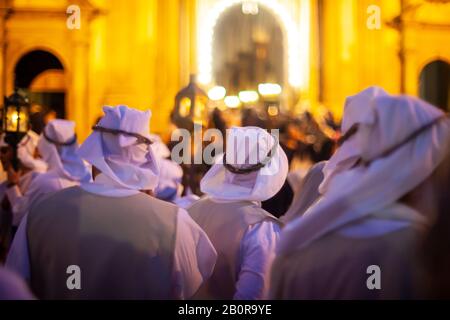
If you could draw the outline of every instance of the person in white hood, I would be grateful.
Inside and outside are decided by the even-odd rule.
[[[75,133],[75,122],[56,118],[47,124],[38,140],[37,146],[39,153],[47,166],[47,172],[38,174],[34,178],[24,192],[19,193],[17,188],[8,191],[8,195],[14,204],[13,208],[14,218],[13,224],[17,226],[33,205],[48,194],[71,186],[78,185],[91,179],[91,175],[86,165],[78,154],[78,146]],[[19,159],[25,151],[21,152],[19,147],[18,153]]]
[[[151,134],[152,146],[155,156],[159,159],[160,171],[159,181],[155,191],[155,196],[159,199],[171,202],[184,209],[188,208],[191,204],[200,199],[197,195],[192,194],[181,196],[183,192],[182,177],[183,179],[183,170],[181,166],[169,158],[171,155],[169,148],[164,143],[158,135]]]
[[[30,187],[33,180],[41,173],[45,173],[48,167],[46,162],[42,159],[37,151],[37,147],[40,136],[30,129],[17,146],[17,155],[19,162],[19,168],[16,172],[10,163],[6,163],[4,167],[7,171],[7,175],[6,188],[4,193],[7,197],[10,209],[13,214],[13,226],[17,228],[24,213],[26,205],[26,198],[24,195]],[[8,146],[2,142],[2,147]]]
[[[277,140],[264,129],[253,127],[232,128],[227,137],[226,154],[218,157],[215,163],[200,182],[201,191],[207,195],[189,207],[188,211],[195,221],[206,231],[218,253],[218,260],[212,277],[199,292],[196,297],[200,299],[230,299],[243,300],[266,299],[268,294],[270,269],[281,226],[279,220],[261,208],[261,202],[271,198],[280,190],[286,180],[288,169],[288,160]]]
[[[80,155],[93,166],[94,181],[60,191],[40,202],[32,209],[20,226],[7,261],[7,265],[29,280],[32,288],[38,298],[49,299],[181,299],[191,297],[211,274],[216,260],[216,253],[207,236],[189,216],[187,212],[174,205],[149,196],[158,184],[159,169],[157,159],[153,154],[149,133],[150,111],[144,112],[123,106],[113,107],[104,107],[104,116],[94,128],[92,133],[80,148]],[[66,286],[67,268],[72,265],[79,267],[81,272],[81,290],[71,290]]]
[[[168,158],[171,156],[170,151],[158,135],[151,133],[150,137],[152,141],[151,147],[158,160],[160,172],[158,184],[155,190],[155,197],[162,200],[175,203],[183,191],[181,183],[183,175],[183,171],[180,165]]]
[[[344,125],[344,138],[342,147],[325,166],[325,179],[321,186],[322,199],[306,211],[304,215],[288,224],[282,233],[273,272],[271,298],[276,299],[409,299],[422,298],[421,271],[416,255],[422,234],[434,219],[436,187],[434,172],[442,164],[450,142],[450,120],[444,112],[416,98],[405,96],[390,96],[378,88],[371,88],[354,97],[354,107],[344,111],[351,112],[350,125]],[[367,93],[371,91],[381,93],[375,96]]]

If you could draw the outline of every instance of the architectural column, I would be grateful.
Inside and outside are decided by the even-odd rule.
[[[4,0],[0,0],[0,91],[1,105],[3,102],[3,97],[7,94],[6,89],[6,49],[7,43],[6,34],[7,30],[6,25],[6,21],[8,13],[8,2],[10,1]]]
[[[197,33],[196,14],[197,7],[196,0],[180,0],[179,18],[180,22],[179,29],[179,35],[180,41],[179,45],[180,59],[180,80],[181,84],[188,83],[190,74],[197,74],[197,60],[196,37]]]

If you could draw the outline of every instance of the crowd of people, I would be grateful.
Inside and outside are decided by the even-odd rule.
[[[0,299],[202,299],[225,300],[298,299],[401,299],[450,298],[450,277],[446,274],[450,266],[450,223],[448,195],[450,188],[450,120],[445,112],[415,97],[391,95],[377,87],[371,87],[347,99],[341,125],[336,124],[329,114],[321,124],[308,112],[297,118],[282,117],[265,122],[251,109],[243,112],[241,126],[230,126],[217,108],[212,114],[208,125],[226,134],[223,152],[216,154],[212,165],[177,164],[171,157],[172,144],[150,131],[151,112],[138,110],[125,106],[107,107],[88,138],[78,146],[74,121],[51,119],[39,130],[30,130],[15,149],[1,136],[0,159],[7,178],[0,186]],[[265,129],[280,128],[279,139]],[[17,155],[19,166],[12,165]]]

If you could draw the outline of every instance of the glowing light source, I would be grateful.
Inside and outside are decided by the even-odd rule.
[[[239,93],[239,98],[241,102],[246,103],[253,103],[258,101],[259,100],[259,96],[257,92],[255,91],[242,91],[240,92]]]
[[[256,15],[259,13],[259,9],[258,4],[254,1],[244,1],[242,4],[242,13],[248,15]]]
[[[14,92],[11,96],[5,98],[5,104],[3,108],[3,132],[7,134],[12,134],[18,139],[17,143],[23,135],[23,134],[27,132],[29,127],[29,115],[30,105],[27,97],[22,95],[16,88]]]
[[[215,86],[208,91],[208,96],[210,100],[215,101],[223,100],[226,95],[226,90],[224,87],[220,86]]]
[[[288,76],[289,84],[296,88],[307,89],[309,80],[309,60],[310,38],[310,0],[301,0],[300,24],[296,23],[288,9],[276,0],[254,0],[245,2],[252,3],[263,6],[273,13],[282,27],[285,35],[285,39],[284,44],[287,49],[288,69]],[[229,8],[237,4],[243,3],[243,0],[220,0],[209,10],[204,10],[197,15],[203,19],[199,19],[198,28],[198,62],[199,74],[198,79],[201,84],[208,84],[212,82],[212,56],[214,33],[215,26],[221,15]]]
[[[264,83],[266,84],[259,84],[258,86],[258,90],[261,95],[262,96],[266,97],[271,96],[277,96],[281,94],[282,90],[281,86],[278,84],[268,83]]]
[[[181,99],[179,112],[182,117],[186,117],[189,116],[191,108],[192,103],[189,97],[184,97]]]
[[[279,114],[279,110],[277,106],[275,105],[270,105],[267,110],[269,116],[275,117],[276,116]]]
[[[224,100],[225,105],[229,108],[238,108],[241,104],[241,103],[240,99],[236,96],[226,96]]]

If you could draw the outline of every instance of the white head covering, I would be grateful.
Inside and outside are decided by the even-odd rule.
[[[237,200],[264,201],[273,197],[282,187],[286,179],[288,171],[288,161],[286,155],[275,138],[265,130],[255,127],[246,127],[242,128],[234,127],[229,132],[227,139],[226,155],[222,155],[218,156],[215,163],[202,179],[200,184],[200,188],[202,192],[218,200]],[[260,169],[247,174],[236,174],[229,171],[224,164],[224,157],[226,157],[226,163],[234,168],[245,169],[253,166],[266,160],[270,152],[272,155],[269,162]]]
[[[369,87],[369,88],[353,96],[347,97],[344,108],[344,115],[342,123],[342,131],[344,135],[349,132],[354,125],[360,122],[362,118],[366,115],[376,97],[389,96],[382,88],[376,87]],[[358,159],[358,151],[355,144],[356,143],[354,139],[350,138],[340,147],[329,161],[328,161],[323,169],[324,178],[319,188],[319,192],[324,195],[328,189],[329,183],[334,176],[340,172],[348,170],[355,164]]]
[[[105,175],[116,182],[120,186],[127,189],[140,190],[154,190],[158,183],[159,169],[158,163],[150,146],[143,143],[139,143],[136,137],[124,133],[118,134],[108,133],[94,130],[91,134],[85,141],[80,148],[79,153],[85,160],[98,169]],[[105,114],[96,126],[108,129],[119,130],[133,134],[137,134],[150,140],[149,129],[151,115],[150,111],[140,111],[123,105],[115,107],[104,106],[103,110]]]
[[[300,184],[299,189],[294,193],[294,197],[291,205],[285,215],[280,218],[285,224],[293,220],[298,217],[302,216],[310,206],[311,206],[319,199],[321,195],[318,190],[319,185],[323,180],[323,169],[326,163],[325,161],[316,164],[311,168],[299,184]]]
[[[181,184],[183,175],[183,171],[180,165],[170,160],[166,159],[160,159],[159,163],[160,167],[160,171],[159,182],[155,191],[155,196],[160,199],[168,201],[171,201],[181,194],[182,190]]]
[[[160,158],[166,159],[167,158],[171,156],[171,153],[169,149],[166,145],[162,140],[160,136],[156,134],[150,134],[150,138],[152,142],[152,145],[151,145],[154,155]]]
[[[89,180],[91,175],[88,169],[78,154],[78,143],[76,142],[75,127],[75,123],[72,121],[57,119],[48,123],[38,141],[38,149],[43,159],[48,165],[48,171],[55,171],[59,176],[64,177],[70,180],[83,182]]]
[[[22,164],[31,169],[38,172],[45,172],[47,169],[47,163],[41,159],[35,158],[34,156],[39,140],[39,135],[33,131],[30,130],[22,139],[18,145],[17,151],[17,155]]]
[[[294,221],[284,229],[280,242],[280,250],[283,251],[306,246],[313,241],[334,230],[341,229],[358,221],[373,221],[375,226],[381,221],[385,222],[382,229],[386,232],[392,231],[388,223],[395,224],[399,221],[412,223],[418,221],[417,216],[412,213],[394,216],[386,208],[396,205],[396,201],[416,188],[430,176],[445,157],[450,131],[450,123],[443,112],[421,100],[405,96],[383,96],[372,99],[367,111],[358,120],[359,128],[354,138],[355,155],[362,159],[362,164],[334,175],[331,180],[325,197],[306,212],[304,216]],[[404,227],[405,223],[397,225]]]
[[[155,196],[160,199],[168,201],[173,201],[182,191],[181,183],[183,175],[183,170],[178,164],[171,160],[167,159],[171,154],[170,150],[162,140],[159,135],[155,134],[149,134],[152,141],[151,147],[156,158],[157,156],[160,168],[159,182],[155,190]]]

